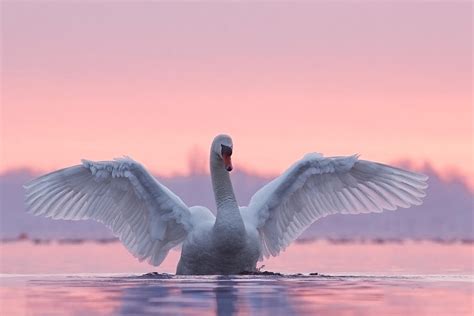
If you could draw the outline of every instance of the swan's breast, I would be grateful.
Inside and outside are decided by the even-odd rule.
[[[214,224],[215,220],[215,216],[214,215],[208,208],[201,206],[194,206],[189,208],[191,216],[191,221],[193,225],[195,228],[199,227],[203,225],[207,225],[210,223]]]

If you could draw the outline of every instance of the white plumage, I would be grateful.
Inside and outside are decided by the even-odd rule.
[[[158,182],[139,164],[129,158],[124,158],[113,161],[101,162],[94,162],[83,160],[81,165],[59,170],[35,179],[25,186],[27,193],[26,202],[31,213],[55,219],[78,220],[92,219],[105,224],[124,244],[131,253],[142,261],[148,259],[150,264],[159,265],[164,259],[170,249],[183,241],[191,225],[189,221],[190,213],[187,207],[181,200],[165,187]]]
[[[262,188],[253,196],[246,211],[259,230],[262,241],[262,253],[266,258],[270,255],[276,256],[301,234],[308,227],[316,220],[331,214],[354,214],[376,212],[381,212],[385,209],[394,210],[398,207],[406,208],[412,205],[418,205],[422,203],[421,199],[426,195],[424,191],[427,187],[426,176],[397,168],[369,161],[359,160],[357,155],[346,157],[332,157],[326,158],[319,154],[309,154],[289,168],[285,173]]]
[[[181,258],[177,270],[177,274],[234,274],[246,270],[255,270],[257,261],[269,256],[276,256],[283,250],[317,219],[336,213],[353,214],[376,212],[421,204],[427,187],[426,176],[386,165],[358,159],[357,155],[346,157],[324,157],[319,154],[308,154],[282,174],[259,190],[252,198],[248,207],[238,207],[228,173],[231,168],[232,140],[227,135],[218,135],[212,143],[210,161],[213,186],[217,207],[217,218],[205,207],[188,207],[180,199],[148,173],[143,166],[129,158],[117,159],[113,161],[95,162],[83,160],[82,164],[50,173],[36,179],[26,185],[26,203],[30,213],[56,219],[80,220],[91,219],[104,223],[123,243],[134,256],[153,265],[159,265],[165,258],[170,249],[183,243]]]

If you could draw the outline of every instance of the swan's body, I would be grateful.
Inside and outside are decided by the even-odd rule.
[[[165,258],[170,249],[182,243],[182,251],[176,274],[231,274],[255,270],[257,261],[269,256],[276,256],[283,250],[317,219],[335,213],[353,214],[373,212],[420,204],[425,194],[427,176],[373,162],[359,160],[357,156],[326,158],[319,154],[309,154],[255,194],[247,207],[239,207],[235,198],[229,174],[231,170],[232,140],[227,135],[218,135],[211,145],[210,163],[212,182],[217,208],[216,216],[208,209],[201,206],[187,207],[180,199],[148,173],[142,165],[128,158],[102,162],[83,161],[82,165],[75,166],[50,173],[34,180],[26,186],[26,202],[31,213],[48,217],[73,220],[92,219],[103,223],[115,233],[134,256],[153,265],[159,265]]]
[[[178,264],[177,270],[177,274],[234,274],[244,271],[254,271],[260,255],[259,238],[258,233],[255,227],[246,228],[245,226],[240,230],[227,234],[225,228],[221,231],[215,229],[215,220],[213,219],[207,222],[202,222],[189,236],[183,243],[181,257]],[[212,215],[209,210],[202,208],[197,212],[206,211]],[[192,212],[197,210],[191,208]]]

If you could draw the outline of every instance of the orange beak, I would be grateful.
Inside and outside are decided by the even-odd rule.
[[[226,170],[230,172],[233,168],[231,160],[231,156],[227,155],[224,155],[223,158],[224,162],[224,166]]]

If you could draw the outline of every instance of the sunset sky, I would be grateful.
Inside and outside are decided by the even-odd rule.
[[[320,152],[326,155],[344,155],[360,153],[364,159],[386,162],[408,159],[419,165],[426,161],[442,172],[456,169],[473,183],[472,28],[472,3],[420,3],[395,2],[379,4],[373,2],[359,3],[189,3],[185,4],[106,2],[2,2],[1,93],[1,157],[0,172],[24,167],[45,171],[77,164],[81,158],[104,160],[127,154],[159,174],[187,173],[189,157],[207,156],[209,144],[216,134],[226,132],[234,138],[234,164],[264,174],[278,173],[308,152]]]

